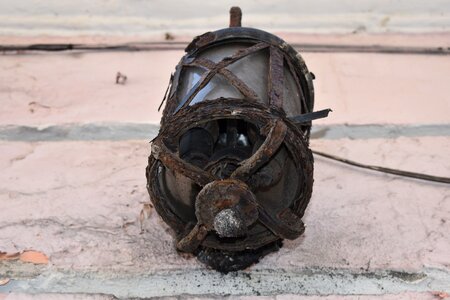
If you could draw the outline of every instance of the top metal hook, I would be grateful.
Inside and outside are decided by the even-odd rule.
[[[241,27],[242,13],[241,8],[237,6],[233,6],[235,7],[231,7],[230,12],[230,23],[229,27]]]

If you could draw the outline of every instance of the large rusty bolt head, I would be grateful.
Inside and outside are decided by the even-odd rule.
[[[257,206],[255,197],[246,184],[238,180],[228,179],[214,181],[206,185],[199,193],[195,204],[197,220],[209,230],[215,230],[220,237],[240,237],[247,235],[247,227],[251,225],[257,220],[258,216]]]

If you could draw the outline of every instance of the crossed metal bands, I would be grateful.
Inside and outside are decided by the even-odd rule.
[[[245,40],[253,42],[251,46],[240,50],[216,63],[208,59],[195,57],[199,51],[217,43],[234,37],[235,33],[255,36],[255,32],[260,35],[260,31],[241,28],[237,29],[231,28],[224,32],[207,33],[196,40],[187,48],[188,53],[181,61],[173,80],[170,94],[164,111],[159,134],[152,142],[152,149],[146,174],[150,196],[156,210],[177,234],[177,248],[184,252],[195,252],[200,246],[229,251],[240,251],[257,248],[280,239],[295,239],[303,233],[304,225],[301,219],[311,196],[313,180],[313,159],[308,144],[311,120],[327,116],[329,110],[312,112],[313,98],[312,92],[308,89],[305,97],[305,79],[301,78],[294,58],[285,51],[287,45],[281,43],[271,35],[263,41],[253,38]],[[259,148],[248,158],[240,162],[238,166],[228,178],[219,178],[205,169],[190,163],[180,158],[178,146],[179,138],[189,130],[207,122],[222,119],[235,119],[242,120],[256,126],[264,140]],[[251,178],[275,156],[281,147],[285,147],[297,170],[299,181],[295,191],[295,199],[289,207],[273,214],[254,196],[262,187],[258,181]],[[201,188],[195,199],[195,209],[196,223],[187,223],[173,212],[158,180],[163,169],[185,176]],[[268,103],[263,103],[258,94],[226,67],[245,57],[267,48],[269,53],[268,94]],[[216,74],[220,74],[243,95],[243,99],[229,98],[207,99],[191,105],[192,100],[211,80]],[[299,93],[303,114],[288,119],[283,109],[284,67],[291,72]],[[224,236],[241,236],[239,232],[233,232],[219,219],[223,210],[232,210],[238,214],[242,223],[235,226],[234,230],[246,232],[247,228],[258,222],[268,229],[255,235],[246,235],[229,243],[222,242],[214,232]],[[199,67],[205,71],[200,78],[180,101],[176,91],[182,71],[190,67]]]

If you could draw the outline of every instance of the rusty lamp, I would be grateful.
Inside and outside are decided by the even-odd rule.
[[[306,230],[302,218],[311,196],[313,183],[313,157],[308,145],[312,119],[327,117],[329,110],[313,112],[314,98],[313,83],[314,75],[309,71],[299,53],[278,37],[257,29],[240,27],[241,11],[235,7],[231,10],[230,27],[196,37],[186,48],[186,53],[177,66],[171,82],[158,136],[153,140],[146,173],[150,198],[160,216],[174,231],[176,238],[176,246],[179,251],[193,253],[199,260],[217,270],[227,272],[242,269],[256,262],[263,256],[280,248],[282,239],[296,239]]]

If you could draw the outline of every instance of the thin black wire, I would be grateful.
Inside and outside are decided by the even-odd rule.
[[[166,101],[169,90],[172,84],[173,79],[174,77],[172,76],[174,76],[172,73],[171,75],[168,86],[167,86],[163,99],[160,104],[158,108],[158,112],[159,112],[164,102]]]
[[[350,165],[357,167],[385,173],[412,178],[429,181],[450,184],[450,178],[446,177],[442,177],[425,174],[406,171],[377,166],[368,165],[360,163],[350,160],[346,159],[330,154],[314,150],[312,150],[313,154],[337,161]]]

